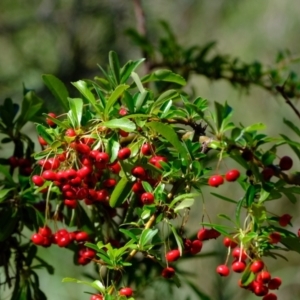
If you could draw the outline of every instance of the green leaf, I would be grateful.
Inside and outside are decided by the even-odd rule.
[[[47,144],[51,145],[51,144],[53,141],[53,137],[47,132],[47,128],[42,125],[38,124],[36,128],[38,135],[42,137],[47,143]]]
[[[294,194],[289,192],[285,190],[281,190],[281,191],[294,205],[297,201],[297,198]]]
[[[28,91],[24,97],[22,104],[21,113],[17,119],[16,122],[17,126],[17,130],[19,130],[24,126],[26,122],[31,121],[35,121],[35,120],[39,114],[40,115],[43,109],[44,102],[41,98],[37,97],[34,91]]]
[[[19,221],[19,218],[18,211],[9,207],[4,207],[0,212],[0,229],[1,227],[0,234],[0,242],[1,242],[7,239],[14,231],[18,221]]]
[[[83,102],[82,99],[78,98],[68,98],[70,108],[69,115],[71,117],[71,121],[73,124],[73,125],[75,128],[80,127],[82,115],[83,106]]]
[[[169,125],[160,123],[161,122],[150,122],[146,124],[146,125],[163,136],[166,140],[170,142],[184,159],[188,160],[188,155],[187,151],[180,141],[174,129]]]
[[[8,188],[10,189],[4,188],[6,189],[1,189],[0,192],[0,204],[4,199],[5,201],[5,196],[12,190],[15,188]]]
[[[95,289],[100,292],[103,293],[105,292],[105,288],[101,282],[102,281],[96,280],[93,282],[91,282],[81,281],[74,278],[65,278],[61,281],[64,283],[69,282],[76,282],[74,283],[84,284],[94,288]]]
[[[244,198],[240,200],[239,200],[237,204],[235,212],[236,222],[238,224],[240,224],[240,214],[242,206],[244,202]]]
[[[129,230],[123,229],[122,228],[118,230],[128,237],[132,239],[136,242],[138,241],[138,239],[136,235]]]
[[[122,68],[120,72],[120,76],[121,78],[120,83],[125,83],[128,79],[133,71],[145,60],[144,58],[136,61],[131,61],[131,60],[126,63]]]
[[[152,187],[148,182],[144,181],[142,181],[142,185],[146,192],[151,192],[149,193],[153,192],[153,188]]]
[[[220,130],[221,130],[223,124],[226,124],[227,120],[231,117],[232,113],[232,109],[226,102],[224,106],[221,104],[217,102],[215,102],[216,117],[216,121],[217,129]]]
[[[15,181],[14,183],[13,179],[8,170],[8,168],[3,165],[0,164],[0,173],[2,173],[5,177],[5,178],[10,184],[15,185]]]
[[[76,82],[72,82],[72,85],[76,87],[79,91],[89,102],[90,103],[94,106],[96,105],[96,101],[94,96],[90,89],[89,88],[87,82],[82,80],[80,80]]]
[[[266,128],[265,124],[261,123],[258,123],[251,125],[243,129],[243,132],[250,132],[260,130],[264,130]]]
[[[169,224],[169,225],[171,229],[177,244],[178,248],[179,251],[181,256],[182,256],[183,247],[183,243],[182,239],[178,234],[175,227],[170,223]]]
[[[69,96],[68,92],[65,86],[61,80],[54,76],[49,74],[45,74],[41,76],[45,84],[49,89],[56,99],[60,104],[65,111],[66,111],[70,108],[69,107],[67,99]]]
[[[129,181],[125,175],[118,183],[115,187],[109,201],[110,206],[114,208],[120,206],[126,199],[130,193],[133,185],[133,182]]]
[[[251,264],[248,264],[247,268],[245,270],[242,275],[241,282],[243,286],[248,286],[256,277],[256,275],[252,272],[250,270]]]
[[[129,85],[122,84],[118,86],[117,86],[115,90],[112,93],[108,99],[106,104],[104,113],[106,118],[107,118],[110,110],[113,106],[115,103],[124,92],[125,91],[129,88]]]
[[[179,204],[174,208],[174,210],[176,213],[180,210],[182,210],[182,209],[191,207],[194,203],[194,198],[187,198],[185,199]]]
[[[159,107],[160,106],[166,102],[170,100],[173,100],[179,96],[178,92],[175,90],[168,90],[164,92],[155,100],[155,107]]]
[[[261,204],[256,203],[252,203],[251,208],[252,215],[253,215],[257,223],[262,223],[267,219],[267,215],[265,206]]]
[[[286,246],[289,250],[298,252],[299,254],[300,252],[300,239],[297,237],[282,237],[280,241],[282,244]]]
[[[291,129],[300,137],[300,128],[299,130],[298,126],[294,125],[295,124],[290,121],[284,118],[283,120],[284,124],[285,124]]]
[[[225,201],[237,204],[238,202],[232,199],[226,197],[222,195],[220,195],[212,192],[209,194],[211,194]]]
[[[102,123],[102,125],[108,127],[108,128],[117,129],[122,129],[123,131],[130,132],[134,131],[136,128],[136,127],[135,123],[126,118],[122,118],[120,119],[113,119]]]
[[[183,200],[187,198],[194,198],[200,195],[196,193],[188,193],[186,194],[182,194],[174,198],[170,204],[169,203],[169,208],[173,208],[176,203]]]
[[[109,54],[109,65],[111,69],[113,76],[117,85],[118,84],[120,83],[120,66],[118,57],[115,51],[110,51]]]
[[[186,280],[185,280],[186,282],[191,288],[197,296],[199,300],[211,300],[211,298],[209,296],[199,289],[200,288],[190,281]]]
[[[157,70],[154,72],[143,77],[141,80],[144,83],[154,81],[159,81],[172,82],[184,86],[182,85],[186,85],[186,80],[181,76],[171,71],[166,69],[161,69],[163,70]]]
[[[246,201],[247,207],[250,207],[253,202],[255,198],[256,192],[256,187],[252,185],[250,185],[247,190],[246,193],[245,197]]]
[[[143,230],[143,231],[140,237],[140,248],[143,249],[145,245],[150,244],[152,240],[155,235],[157,234],[158,230],[159,229],[151,229],[150,228]]]

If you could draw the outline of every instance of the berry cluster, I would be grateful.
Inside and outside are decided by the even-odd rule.
[[[238,243],[228,237],[224,237],[223,242],[224,246],[228,248],[229,252],[228,253],[232,252],[233,260],[231,264],[231,270],[236,273],[241,273],[245,274],[246,271],[247,276],[242,277],[247,279],[243,283],[241,278],[239,281],[239,286],[253,292],[256,296],[263,297],[264,300],[276,300],[277,296],[274,294],[269,292],[269,290],[274,290],[278,289],[281,284],[281,279],[277,277],[272,278],[270,273],[266,270],[264,262],[260,259],[250,259],[250,258],[246,251],[238,247]],[[230,269],[227,265],[227,263],[217,266],[216,271],[220,276],[227,277],[230,273]]]
[[[29,176],[32,172],[32,162],[27,158],[21,158],[14,156],[10,156],[12,157],[8,158],[8,163],[12,169],[20,168],[19,169],[19,173],[24,176]]]
[[[224,183],[224,179],[223,176],[216,174],[218,175],[212,175],[208,180],[208,184],[213,187],[218,187],[218,186],[223,184]],[[234,182],[235,181],[239,178],[240,174],[239,170],[233,169],[229,171],[225,174],[225,177],[226,181],[230,182]]]
[[[90,262],[96,255],[95,251],[91,249],[84,246],[84,243],[90,240],[89,235],[84,231],[74,231],[70,232],[65,229],[61,229],[53,234],[51,229],[47,226],[39,228],[38,232],[32,235],[31,240],[35,245],[46,247],[50,247],[53,243],[61,247],[67,247],[73,242],[77,242],[79,247],[77,263],[81,265],[84,265]]]

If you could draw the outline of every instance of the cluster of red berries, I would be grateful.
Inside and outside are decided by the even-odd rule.
[[[244,285],[240,279],[239,286],[249,290],[259,297],[264,296],[263,300],[276,300],[277,296],[273,293],[269,293],[269,290],[273,290],[278,289],[281,284],[281,279],[277,277],[272,278],[268,271],[264,270],[265,266],[264,261],[257,259],[250,262],[249,271],[255,274],[255,278],[250,284]],[[233,261],[231,265],[231,269],[233,272],[240,273],[244,272],[247,267],[247,259],[249,258],[246,252],[240,248],[237,247],[238,244],[233,240],[227,237],[223,239],[224,246],[231,249],[235,249],[232,252]],[[229,267],[225,264],[220,265],[216,268],[216,272],[220,275],[225,277],[229,275],[230,271]]]
[[[51,229],[47,226],[39,228],[38,232],[32,235],[31,240],[34,244],[45,247],[49,247],[53,244],[57,244],[60,247],[68,247],[72,242],[76,242],[79,246],[78,259],[78,264],[84,265],[90,262],[95,256],[95,251],[86,247],[84,247],[84,243],[90,240],[89,235],[84,231],[76,231],[70,232],[65,229],[61,229],[57,231],[57,232],[53,234]]]
[[[128,297],[132,297],[133,293],[133,290],[129,287],[124,287],[119,290],[119,294],[120,296],[124,296],[128,298]],[[104,299],[103,295],[99,294],[93,294],[92,296],[91,294],[90,300],[104,300]]]
[[[8,163],[11,167],[12,169],[19,168],[19,171],[21,175],[25,176],[29,176],[32,172],[32,164],[30,160],[26,158],[19,158],[15,156],[11,156],[13,157],[8,158]]]
[[[184,240],[184,249],[183,253],[186,254],[196,255],[197,254],[202,250],[203,243],[202,242],[206,240],[212,239],[216,239],[220,234],[219,232],[214,229],[210,229],[204,228],[200,230],[199,231],[197,235],[197,239],[193,240],[187,239]],[[180,257],[180,253],[179,249],[174,249],[169,251],[168,251],[165,256],[166,260],[168,263],[177,261]],[[172,278],[175,274],[175,269],[169,266],[165,268],[162,271],[161,275],[166,278]]]
[[[213,175],[209,177],[208,182],[209,185],[213,187],[218,187],[218,186],[223,184],[224,183],[224,179],[222,175],[220,175],[216,174],[218,175]],[[225,177],[226,181],[231,182],[235,181],[239,178],[240,174],[239,170],[233,169],[229,171],[225,174]]]

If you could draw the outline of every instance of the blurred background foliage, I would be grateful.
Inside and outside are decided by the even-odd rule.
[[[22,83],[28,88],[33,89],[46,100],[49,110],[56,112],[57,107],[41,79],[42,74],[54,74],[67,84],[83,78],[92,78],[100,72],[97,64],[106,66],[108,50],[115,50],[123,63],[128,59],[137,59],[144,55],[125,32],[129,28],[136,28],[136,22],[133,1],[109,0],[93,1],[67,0],[62,1],[54,0],[0,0],[0,103],[8,96],[20,102],[22,93]],[[203,46],[212,41],[218,42],[212,53],[236,57],[247,63],[258,61],[271,68],[275,63],[279,52],[289,49],[292,60],[297,61],[297,54],[300,54],[299,34],[300,24],[300,6],[297,0],[232,1],[218,0],[176,0],[170,1],[144,0],[143,5],[146,16],[147,34],[150,41],[157,42],[159,38],[165,34],[159,21],[164,19],[175,33],[179,43],[184,47],[195,45]],[[235,111],[235,121],[247,125],[251,123],[264,122],[267,126],[267,134],[276,135],[284,133],[292,138],[296,138],[281,121],[284,117],[297,125],[299,121],[293,111],[285,103],[284,99],[256,86],[251,86],[249,90],[235,88],[226,80],[213,81],[204,76],[191,74],[188,91],[213,101],[224,102],[226,99]],[[212,241],[204,246],[203,255],[215,250],[219,255],[201,259],[183,260],[177,263],[178,268],[198,274],[190,277],[192,282],[213,300],[256,299],[251,294],[242,290],[237,287],[238,275],[233,275],[226,279],[217,277],[214,271],[217,265],[224,261],[226,254],[221,245],[221,241]],[[38,250],[56,270],[55,274],[49,278],[44,272],[40,273],[41,286],[51,300],[60,299],[72,300],[89,299],[82,293],[88,289],[76,284],[61,284],[62,277],[71,277],[84,278],[83,272],[88,273],[86,268],[72,266],[72,259],[67,249],[52,248]],[[300,299],[299,283],[300,278],[298,253],[291,253],[288,258],[290,262],[267,260],[268,266],[274,276],[279,275],[283,278],[284,285],[278,293],[280,299],[291,300]],[[139,299],[203,299],[189,288],[176,289],[174,295],[170,296],[165,284],[158,277]],[[199,226],[202,207],[198,204],[191,212],[188,228],[188,234],[195,234]],[[213,221],[223,204],[209,194],[204,194],[208,211]],[[295,206],[290,204],[285,198],[270,208],[275,213],[295,212]],[[239,197],[239,191],[232,190],[226,185],[218,189],[218,193],[224,193],[230,197]],[[298,229],[300,220],[294,214],[293,225]],[[294,63],[289,67],[299,74],[299,65]],[[28,126],[23,129],[31,132],[35,135],[33,126]],[[224,213],[230,214],[232,208],[224,206]],[[89,274],[96,278],[97,274],[91,268]],[[282,148],[279,156],[291,150]],[[295,171],[300,166],[295,159]]]

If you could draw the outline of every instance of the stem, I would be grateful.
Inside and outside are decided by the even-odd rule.
[[[286,102],[292,109],[298,117],[299,119],[300,117],[300,113],[299,111],[290,100],[284,90],[284,86],[276,86],[276,89],[281,95],[285,100]]]

